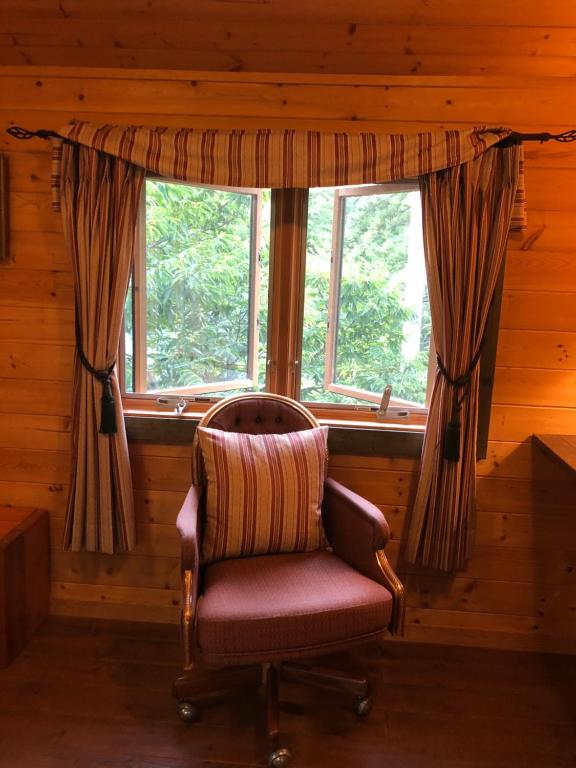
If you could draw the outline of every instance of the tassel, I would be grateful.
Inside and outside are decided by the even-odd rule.
[[[443,458],[448,461],[459,463],[460,457],[460,438],[461,426],[459,421],[453,419],[447,425],[444,438],[443,453]]]
[[[103,391],[101,401],[101,413],[100,434],[115,434],[117,430],[115,408],[115,400],[109,375],[106,379],[102,380]]]
[[[117,430],[114,393],[113,393],[111,376],[115,366],[115,362],[110,365],[107,369],[99,370],[93,367],[89,362],[84,352],[81,338],[82,338],[77,306],[76,308],[75,319],[76,348],[81,363],[85,370],[97,379],[102,384],[101,409],[101,419],[99,432],[102,434],[115,434]]]

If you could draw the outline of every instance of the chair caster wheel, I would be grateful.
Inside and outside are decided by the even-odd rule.
[[[354,709],[357,716],[362,717],[366,717],[370,712],[372,708],[372,698],[369,696],[365,696],[367,697],[357,699]]]
[[[268,763],[269,768],[285,768],[291,760],[291,754],[288,749],[283,748],[279,748],[271,753],[269,756]]]
[[[177,710],[179,718],[184,722],[190,723],[199,720],[199,711],[197,707],[192,703],[187,701],[180,701],[177,706]]]

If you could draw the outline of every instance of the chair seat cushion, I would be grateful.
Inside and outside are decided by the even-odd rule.
[[[346,647],[383,633],[389,624],[392,611],[392,596],[386,588],[356,571],[330,551],[316,551],[307,553],[281,554],[221,561],[206,567],[204,593],[198,605],[197,622],[197,640],[202,656],[207,663],[237,663],[296,658]]]

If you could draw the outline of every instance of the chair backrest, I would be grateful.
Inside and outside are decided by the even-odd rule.
[[[287,397],[269,393],[248,393],[223,399],[209,409],[199,423],[200,426],[232,432],[255,434],[278,434],[303,430],[318,427],[319,423],[311,413],[298,402]],[[193,446],[193,465],[192,469],[193,483],[199,486],[205,486],[205,475],[202,457],[197,437],[195,436]]]

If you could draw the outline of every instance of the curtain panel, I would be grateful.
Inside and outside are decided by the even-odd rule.
[[[121,126],[74,122],[61,130],[54,146],[52,184],[54,208],[62,209],[66,235],[74,266],[79,347],[75,369],[73,415],[73,467],[65,533],[65,547],[109,552],[130,550],[134,543],[134,519],[129,461],[115,367],[125,297],[134,254],[140,194],[146,171],[191,183],[225,186],[298,188],[379,183],[419,177],[424,205],[425,245],[435,343],[445,372],[437,373],[424,446],[421,478],[407,543],[407,558],[447,570],[463,565],[473,528],[475,442],[478,386],[477,356],[508,232],[525,227],[525,202],[521,146],[505,148],[495,146],[512,132],[504,127],[435,131],[410,135],[365,133],[352,134],[288,130],[230,130]],[[117,432],[102,429],[104,406],[98,402],[104,379],[115,402]],[[448,426],[458,417],[460,425],[456,439],[459,461],[444,459],[441,448]],[[466,389],[452,386],[448,379],[468,374]]]
[[[475,467],[480,355],[490,306],[505,253],[519,172],[521,148],[515,146],[504,149],[493,148],[471,162],[420,177],[425,255],[434,341],[439,360],[425,434],[417,494],[409,523],[405,553],[407,561],[445,571],[461,569],[469,557],[475,529]]]
[[[66,144],[62,155],[62,210],[65,236],[73,265],[75,292],[77,347],[74,370],[72,417],[72,466],[64,538],[64,549],[94,551],[110,553],[128,551],[134,547],[135,535],[132,482],[120,392],[115,367],[128,283],[132,268],[136,230],[144,170],[125,161],[83,146]],[[115,411],[116,432],[102,434],[102,396],[104,386]],[[80,356],[96,371],[103,373],[100,379],[88,371]]]

